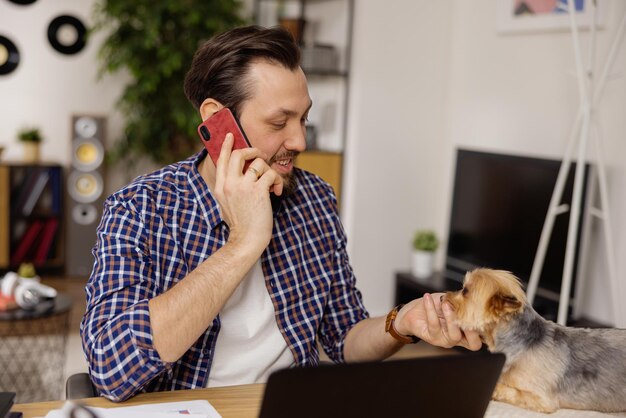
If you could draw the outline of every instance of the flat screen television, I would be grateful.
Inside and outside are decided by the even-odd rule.
[[[466,271],[479,267],[487,267],[511,271],[527,285],[531,272],[546,215],[562,161],[458,149],[457,154],[446,260],[446,276],[461,281]],[[556,319],[562,278],[569,221],[569,211],[558,216],[555,221],[538,286],[534,308],[547,319]],[[572,203],[575,164],[571,164],[561,203]],[[578,260],[583,215],[581,211],[575,256]],[[586,190],[587,179],[589,170],[587,165],[585,172],[583,190]],[[577,262],[575,261],[573,278],[575,279]]]

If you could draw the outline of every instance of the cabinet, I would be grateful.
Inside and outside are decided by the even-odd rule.
[[[436,272],[428,278],[424,279],[416,279],[411,273],[405,272],[397,272],[395,275],[395,305],[404,304],[409,302],[414,299],[422,297],[426,293],[431,293],[452,291],[456,291],[462,288],[462,282],[450,278],[441,272]],[[536,297],[533,307],[541,316],[548,320],[555,321],[558,306],[540,297]],[[569,317],[568,322],[569,326],[592,328],[605,328],[609,326],[584,317],[578,318]]]
[[[430,293],[450,291],[456,291],[462,287],[462,283],[458,281],[445,277],[445,275],[439,272],[435,272],[428,278],[422,279],[418,279],[406,272],[397,272],[395,278],[396,282],[395,295],[395,305],[407,303],[414,299],[422,297],[426,293]]]
[[[313,103],[307,128],[307,151],[300,156],[296,162],[296,166],[317,174],[334,187],[338,200],[341,196],[341,184],[347,127],[351,47],[352,41],[352,23],[354,8],[354,0],[254,0],[254,18],[257,24],[268,27],[280,24],[291,32],[300,44],[302,56],[301,65],[307,77],[310,93]]]
[[[62,242],[63,220],[63,168],[59,165],[35,165],[17,164],[15,165],[0,165],[0,271],[16,270],[22,262],[32,262],[39,273],[62,273],[64,265],[64,254]]]

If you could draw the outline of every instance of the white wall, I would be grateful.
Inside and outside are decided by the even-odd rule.
[[[346,174],[346,188],[350,202],[344,214],[350,236],[352,261],[368,307],[375,314],[385,313],[393,303],[393,280],[395,272],[409,269],[410,237],[417,226],[435,227],[442,236],[446,235],[454,156],[457,147],[469,147],[498,152],[558,158],[562,155],[578,104],[571,38],[567,32],[500,35],[496,33],[496,0],[435,2],[407,0],[395,0],[393,8],[376,2],[357,2],[349,140],[349,168]],[[626,263],[620,255],[626,253],[626,161],[624,106],[626,102],[626,81],[623,77],[610,82],[598,109],[603,132],[610,187],[609,193],[621,299],[626,298]],[[588,284],[584,297],[584,313],[593,319],[614,324],[603,243],[592,245]],[[603,63],[621,17],[626,9],[626,2],[611,0],[606,27],[598,33],[596,58]],[[623,74],[626,68],[626,52],[623,44],[613,69]],[[581,36],[584,47],[588,45],[588,32]],[[622,325],[626,322],[625,312],[621,314]],[[443,251],[439,251],[439,263],[441,267]]]
[[[414,230],[419,227],[435,227],[442,230],[445,192],[442,187],[445,137],[444,121],[447,80],[449,76],[449,61],[450,28],[452,7],[450,2],[396,1],[392,8],[388,2],[357,2],[355,10],[345,183],[344,214],[351,253],[351,258],[366,305],[375,314],[383,314],[392,304],[394,272],[408,269],[409,251]]]
[[[356,1],[348,139],[343,213],[349,235],[351,257],[367,307],[375,314],[384,314],[392,304],[394,272],[408,269],[411,237],[417,227],[434,227],[445,237],[455,147],[462,145],[494,151],[559,158],[578,103],[570,38],[566,32],[501,36],[495,30],[496,0],[462,1],[395,0],[391,1]],[[98,81],[96,53],[103,34],[97,34],[78,55],[64,56],[51,49],[46,38],[47,25],[56,14],[71,13],[90,23],[94,0],[39,1],[26,7],[0,1],[0,34],[13,38],[22,53],[22,61],[15,73],[0,78],[0,145],[7,147],[2,159],[20,160],[21,150],[14,137],[21,126],[39,124],[46,138],[42,151],[44,160],[70,164],[70,115],[80,112],[109,115],[109,139],[116,138],[121,130],[120,119],[113,107],[123,88],[124,76],[107,76]],[[618,274],[623,282],[626,270],[626,221],[622,214],[626,212],[626,120],[623,116],[626,99],[626,81],[623,77],[609,83],[599,110],[605,139]],[[588,277],[593,277],[585,294],[585,312],[594,319],[613,323],[602,243],[594,244]],[[606,26],[598,35],[598,58],[603,59],[626,5],[625,1],[609,0],[610,10]],[[626,67],[624,44],[614,68],[624,74]],[[118,187],[120,180],[108,183],[108,190]],[[626,284],[622,283],[621,299],[626,298]],[[439,251],[439,266],[444,255]]]
[[[0,76],[0,145],[5,147],[2,160],[21,160],[23,151],[15,138],[19,129],[26,126],[38,126],[41,130],[45,140],[41,146],[42,160],[69,165],[71,160],[71,114],[78,113],[104,115],[109,117],[109,137],[113,137],[120,132],[120,117],[113,112],[114,105],[123,88],[123,76],[105,77],[99,80],[97,76],[99,65],[96,60],[97,48],[103,38],[101,32],[90,40],[82,51],[75,55],[62,55],[52,48],[47,40],[47,29],[51,20],[61,14],[70,14],[79,18],[89,27],[91,23],[94,0],[66,0],[62,1],[39,1],[23,7],[7,1],[0,2],[0,34],[10,38],[20,51],[21,59],[17,69],[9,75]]]

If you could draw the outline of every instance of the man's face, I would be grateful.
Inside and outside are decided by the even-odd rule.
[[[243,103],[240,114],[240,122],[252,146],[259,149],[267,155],[269,164],[284,180],[284,194],[288,195],[294,191],[296,186],[293,176],[293,166],[296,155],[306,149],[305,132],[305,123],[312,103],[308,91],[305,75],[300,68],[292,71],[281,66],[264,61],[259,61],[252,64],[249,74],[252,88],[250,98]]]

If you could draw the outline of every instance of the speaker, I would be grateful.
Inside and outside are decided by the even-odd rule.
[[[66,275],[87,278],[91,273],[94,261],[91,251],[96,241],[96,229],[101,217],[104,198],[104,147],[106,119],[102,117],[86,115],[73,115],[72,120],[71,166],[67,179],[67,196],[66,215],[67,219],[66,248]]]

